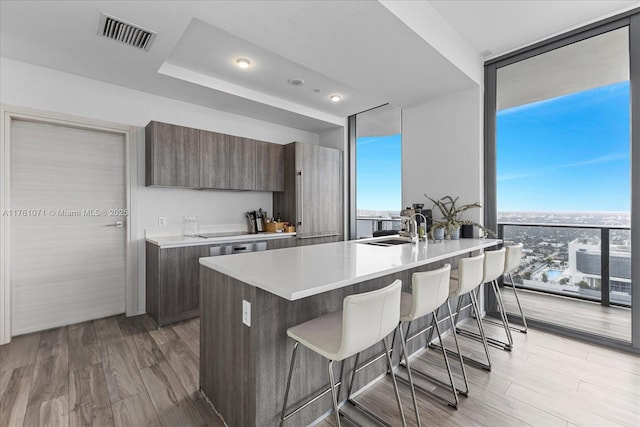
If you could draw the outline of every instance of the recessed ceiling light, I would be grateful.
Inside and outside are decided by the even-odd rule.
[[[237,66],[243,69],[244,69],[248,68],[251,64],[251,62],[249,59],[243,58],[237,58],[236,61]]]
[[[340,95],[334,94],[335,95],[332,95],[328,98],[333,102],[338,102],[342,99]]]
[[[304,84],[304,80],[297,78],[291,78],[287,80],[288,83],[293,86],[301,86]]]

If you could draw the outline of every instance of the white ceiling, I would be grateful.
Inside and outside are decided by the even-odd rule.
[[[343,125],[346,116],[386,103],[401,107],[408,107],[476,84],[378,1],[19,1],[1,0],[0,5],[0,56],[75,74],[134,89],[314,132],[320,132]],[[490,50],[496,55],[640,3],[626,1],[436,1],[430,2],[444,19],[479,53]],[[147,53],[96,35],[101,11],[157,32],[157,37]],[[251,56],[255,66],[242,72],[232,67],[235,56]],[[305,79],[305,85],[296,88],[285,83],[291,77]],[[331,103],[328,99],[330,93],[343,94],[343,102]]]

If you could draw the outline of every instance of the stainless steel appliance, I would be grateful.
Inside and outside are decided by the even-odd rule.
[[[224,255],[245,253],[257,251],[263,251],[267,249],[266,241],[257,241],[255,242],[249,242],[237,243],[215,246],[210,246],[210,256],[217,256]]]

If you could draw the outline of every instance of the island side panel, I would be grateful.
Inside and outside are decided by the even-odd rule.
[[[255,379],[256,375],[254,361],[255,347],[251,335],[251,329],[242,323],[242,300],[254,301],[255,288],[243,284],[225,275],[201,266],[200,275],[200,308],[201,314],[200,325],[200,388],[225,420],[228,426],[248,426],[261,425],[255,419]]]
[[[290,327],[330,312],[342,309],[343,298],[349,295],[379,289],[398,279],[403,280],[403,291],[410,291],[412,273],[436,269],[448,262],[455,264],[455,260],[447,260],[388,275],[295,301],[287,300],[201,266],[201,389],[230,426],[278,426],[293,344],[293,340],[287,337],[286,330]],[[314,395],[328,385],[326,360],[300,345],[291,386],[288,409]],[[306,425],[316,420],[331,408],[331,401],[327,395],[287,421],[289,425]],[[386,373],[386,362],[382,359],[359,372],[353,391],[356,391]],[[353,357],[345,361],[343,378],[346,384],[340,391],[340,401],[346,399],[346,385],[355,361]],[[251,302],[251,328],[242,325],[242,299]],[[361,363],[382,352],[383,348],[381,344],[360,354]],[[409,353],[419,350],[426,344],[426,333],[411,342]],[[412,331],[431,322],[430,316],[412,323]],[[399,363],[400,345],[396,338],[394,353],[394,364]],[[335,374],[338,379],[340,364],[335,363]],[[450,329],[448,322],[442,322],[443,329]],[[446,313],[441,309],[441,318]]]

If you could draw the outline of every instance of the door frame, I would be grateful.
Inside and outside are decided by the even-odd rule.
[[[68,126],[82,129],[115,133],[123,136],[125,140],[125,200],[129,215],[126,222],[125,253],[125,311],[127,316],[139,314],[138,303],[138,252],[134,240],[137,235],[136,206],[137,158],[138,133],[136,127],[70,115],[10,105],[0,104],[0,179],[0,211],[5,212],[11,208],[10,180],[11,160],[11,125],[13,120],[26,120],[49,124]],[[11,342],[11,304],[10,237],[11,225],[10,216],[1,215],[0,220],[0,345]]]

